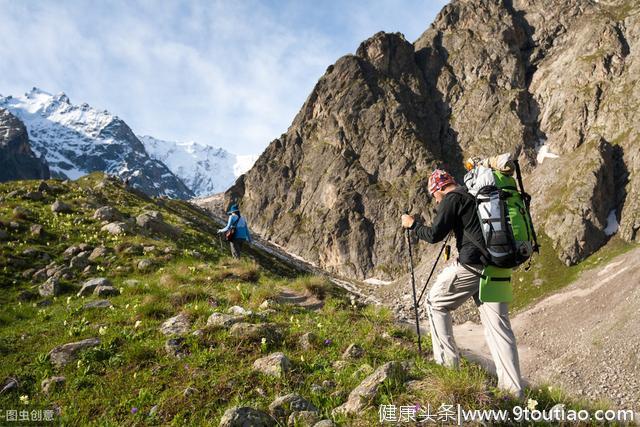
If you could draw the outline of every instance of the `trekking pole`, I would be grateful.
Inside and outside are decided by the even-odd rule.
[[[412,257],[412,249],[409,229],[406,229],[406,238],[408,247],[409,263],[413,295],[415,316],[416,327],[416,331],[418,336],[418,350],[420,354],[422,353],[421,342],[421,333],[420,329],[419,324],[418,303],[416,297],[416,293],[415,278]],[[404,212],[408,215],[408,210]]]
[[[447,245],[449,239],[451,235],[451,233],[449,233],[446,238],[433,265],[429,275],[422,290],[418,299],[418,304],[421,304],[420,303],[429,283],[431,278],[432,277],[441,256]]]

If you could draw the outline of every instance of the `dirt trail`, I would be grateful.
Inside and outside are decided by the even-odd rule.
[[[572,394],[590,399],[600,399],[612,401],[612,407],[640,411],[640,249],[635,249],[613,260],[605,266],[584,272],[575,282],[558,293],[544,299],[512,319],[512,325],[517,338],[522,372],[526,381],[535,385],[549,384],[558,385]],[[478,362],[490,370],[495,370],[488,350],[485,344],[482,326],[471,322],[454,326],[454,333],[460,350],[470,359]]]

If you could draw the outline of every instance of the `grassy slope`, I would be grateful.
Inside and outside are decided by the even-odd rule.
[[[337,418],[338,423],[349,425],[370,425],[377,422],[377,403],[438,405],[459,403],[469,408],[509,408],[515,403],[496,390],[493,380],[477,367],[465,363],[460,371],[449,371],[416,354],[414,338],[396,327],[387,308],[352,305],[346,295],[332,288],[320,277],[297,277],[297,273],[268,256],[256,252],[239,262],[230,260],[211,233],[217,227],[205,214],[182,201],[153,200],[125,190],[109,180],[101,190],[94,189],[103,177],[97,173],[68,184],[49,180],[58,193],[38,202],[24,200],[20,194],[6,197],[12,190],[34,190],[39,182],[29,181],[0,184],[0,228],[8,231],[12,239],[0,243],[0,380],[16,376],[20,390],[0,395],[0,409],[60,408],[60,420],[67,424],[135,425],[183,425],[216,424],[227,407],[245,404],[266,410],[276,396],[295,391],[312,402],[326,418],[366,376],[365,363],[374,368],[389,360],[413,360],[410,378],[422,381],[410,392],[401,384],[388,384],[370,409],[351,419]],[[316,312],[290,306],[279,307],[267,320],[278,324],[283,332],[283,342],[270,348],[231,338],[226,330],[205,329],[208,315],[237,304],[253,310],[284,286],[294,289],[326,290],[325,306]],[[41,284],[22,277],[23,271],[49,264],[21,253],[28,247],[47,252],[57,263],[65,263],[61,253],[72,244],[102,245],[114,250],[113,254],[94,263],[90,275],[77,271],[73,280],[63,281],[63,295],[20,302],[19,293]],[[159,236],[138,234],[116,237],[100,231],[101,223],[91,218],[96,208],[108,204],[134,216],[149,208],[161,211],[167,221],[185,231],[180,239],[172,240]],[[187,335],[191,354],[179,361],[164,352],[165,337],[157,330],[162,321],[182,311],[191,315],[194,329],[203,328],[203,336]],[[122,293],[110,299],[115,308],[84,310],[81,306],[97,297],[76,298],[76,287],[89,277],[107,276]],[[82,352],[78,360],[58,372],[51,364],[46,355],[56,345],[99,336],[103,344],[97,349]],[[273,351],[282,351],[293,361],[290,375],[277,379],[252,372],[252,361]],[[336,372],[331,366],[352,341],[360,344],[367,350],[364,358]],[[567,400],[557,392],[534,390],[529,392],[542,409]],[[41,393],[40,381],[57,373],[66,376],[65,387],[48,395]],[[325,344],[313,350],[302,350],[297,339],[306,332],[315,332]],[[73,204],[74,214],[53,215],[49,207],[56,197]],[[316,395],[310,387],[325,380],[335,381],[336,388]],[[33,223],[43,224],[48,236],[38,239],[30,237],[29,227]],[[145,255],[128,254],[126,249],[136,244],[158,248]],[[144,274],[136,270],[137,261],[144,258],[154,260],[154,269]],[[18,205],[30,210],[28,218],[15,219],[13,209]],[[184,388],[193,387],[199,391],[184,397]],[[139,285],[125,285],[127,279],[138,279]],[[10,229],[11,221],[19,223],[19,230]],[[28,396],[29,404],[20,403],[20,396]],[[152,417],[148,413],[155,404],[158,412]],[[163,253],[169,247],[172,255]]]
[[[540,253],[533,256],[531,267],[527,269],[527,265],[522,266],[514,272],[512,280],[514,284],[514,300],[511,306],[511,310],[518,311],[561,289],[576,280],[583,271],[604,265],[616,257],[638,246],[622,240],[614,236],[607,244],[584,261],[576,265],[567,266],[559,260],[552,246],[552,241],[542,232],[539,238],[541,246]]]

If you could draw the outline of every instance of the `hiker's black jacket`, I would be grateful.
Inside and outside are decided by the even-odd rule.
[[[436,216],[431,226],[425,226],[416,222],[413,227],[418,237],[430,243],[435,243],[443,240],[452,229],[456,238],[456,245],[461,263],[474,265],[483,264],[481,259],[482,253],[478,248],[464,233],[464,229],[481,245],[484,241],[473,197],[467,193],[463,186],[452,192],[447,193],[437,207]]]

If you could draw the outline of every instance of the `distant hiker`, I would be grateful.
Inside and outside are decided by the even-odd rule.
[[[429,191],[438,204],[436,216],[431,226],[422,225],[410,215],[402,215],[402,227],[414,230],[419,239],[432,243],[443,241],[451,231],[455,234],[458,257],[440,273],[428,294],[426,303],[429,319],[435,363],[455,368],[459,366],[459,353],[453,334],[451,312],[460,306],[468,299],[473,297],[479,309],[481,320],[484,327],[486,340],[496,366],[499,387],[515,394],[519,397],[523,396],[516,342],[509,320],[507,303],[480,302],[478,297],[480,278],[484,265],[481,250],[472,242],[484,240],[474,201],[463,187],[459,187],[453,177],[444,170],[434,170],[428,181]]]
[[[218,233],[224,233],[225,239],[230,242],[232,256],[237,259],[240,257],[242,246],[245,241],[250,243],[251,239],[245,218],[240,215],[240,211],[237,204],[233,204],[229,209],[227,213],[229,217],[226,227],[218,230]]]

